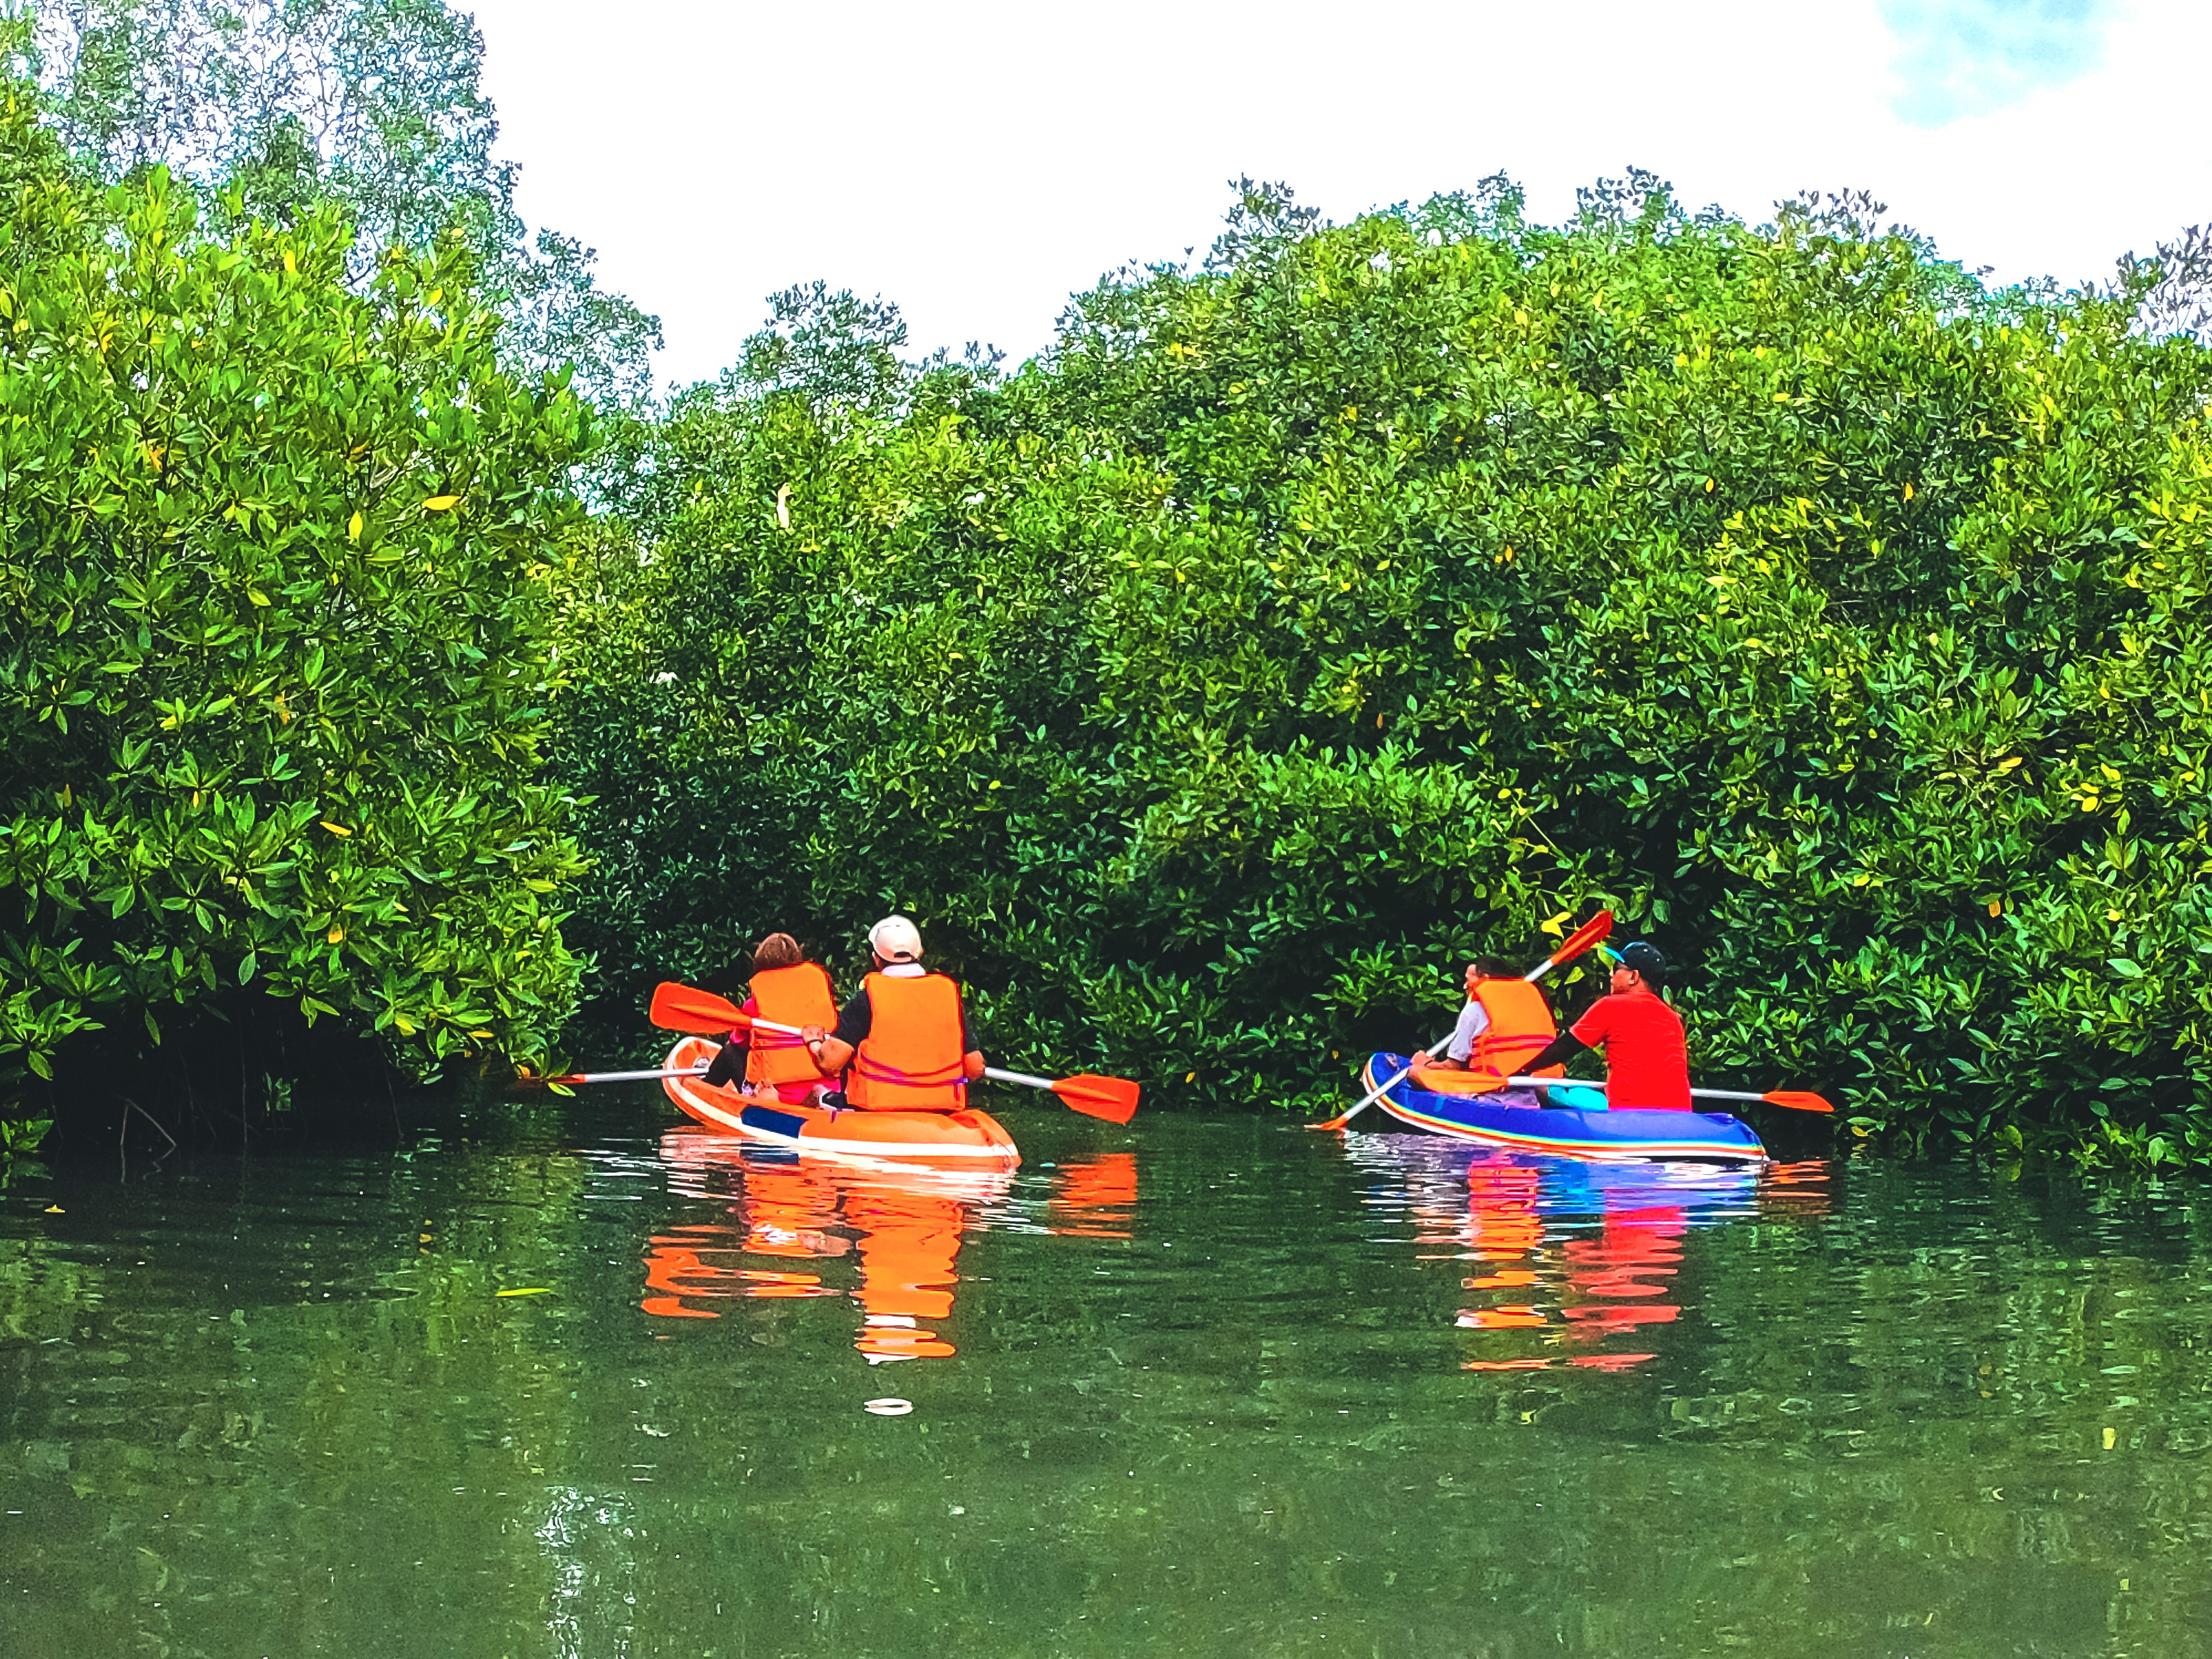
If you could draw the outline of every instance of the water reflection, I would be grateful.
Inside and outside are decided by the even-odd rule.
[[[1101,1154],[1061,1165],[1054,1172],[1053,1190],[1047,1209],[1048,1231],[1060,1236],[1129,1238],[1137,1195],[1137,1168],[1135,1153],[1126,1151]]]
[[[1455,1316],[1459,1328],[1485,1334],[1462,1366],[1472,1372],[1573,1368],[1629,1370],[1657,1358],[1656,1337],[1682,1315],[1675,1282],[1690,1231],[1763,1215],[1816,1217],[1826,1212],[1828,1165],[1823,1162],[1755,1166],[1681,1162],[1601,1164],[1466,1146],[1437,1139],[1390,1134],[1349,1140],[1348,1155],[1370,1179],[1363,1196],[1370,1209],[1410,1222],[1418,1259],[1480,1264],[1461,1287],[1480,1294]]]
[[[862,1309],[854,1347],[872,1364],[951,1357],[957,1346],[934,1327],[952,1316],[957,1258],[966,1228],[983,1225],[979,1212],[1006,1197],[1012,1177],[1002,1173],[858,1168],[753,1146],[729,1136],[687,1127],[668,1130],[659,1146],[676,1194],[717,1200],[728,1209],[726,1221],[674,1226],[653,1236],[647,1262],[646,1312],[672,1318],[719,1318],[711,1304],[723,1299],[850,1296]],[[823,1272],[757,1265],[763,1258],[824,1263],[855,1256],[858,1282],[848,1292],[826,1281]]]
[[[966,1231],[1022,1222],[1010,1173],[855,1167],[753,1146],[732,1137],[686,1126],[667,1131],[659,1146],[673,1194],[717,1201],[727,1212],[725,1219],[668,1225],[649,1238],[643,1311],[671,1319],[718,1319],[714,1304],[726,1300],[849,1296],[862,1310],[854,1346],[872,1364],[953,1356],[957,1349],[941,1328],[953,1318],[957,1256]],[[1053,1171],[1044,1231],[1078,1237],[1128,1238],[1137,1193],[1135,1155],[1123,1151],[1069,1163]],[[767,1263],[779,1260],[823,1265],[851,1260],[845,1274]],[[855,1279],[848,1291],[831,1277]]]

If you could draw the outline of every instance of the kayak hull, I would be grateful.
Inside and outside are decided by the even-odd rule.
[[[1595,1160],[1662,1159],[1764,1160],[1766,1152],[1756,1134],[1740,1120],[1724,1114],[1637,1109],[1607,1110],[1601,1091],[1586,1085],[1554,1089],[1551,1098],[1578,1103],[1539,1108],[1497,1104],[1481,1095],[1448,1095],[1417,1088],[1409,1079],[1382,1095],[1378,1103],[1392,1117],[1414,1128],[1453,1139],[1538,1153]],[[1364,1090],[1372,1090],[1407,1066],[1407,1056],[1376,1053],[1363,1068]]]
[[[667,1095],[684,1113],[711,1128],[757,1143],[865,1165],[887,1164],[1007,1171],[1019,1164],[1019,1152],[1004,1127],[986,1112],[973,1109],[948,1113],[836,1109],[754,1101],[726,1085],[709,1085],[702,1076],[686,1075],[663,1079]],[[665,1067],[671,1072],[687,1072],[711,1061],[720,1045],[703,1036],[686,1036],[670,1051]]]

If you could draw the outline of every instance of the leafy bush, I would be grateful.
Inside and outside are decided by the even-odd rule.
[[[1206,1097],[1300,1103],[1340,1091],[1358,1045],[1437,1030],[1470,951],[1538,951],[1537,921],[1608,900],[1678,959],[1704,1075],[1840,1090],[1863,1131],[2107,1146],[2154,1158],[2211,1156],[2207,814],[2212,354],[2144,323],[2165,302],[2157,264],[2129,265],[2109,290],[1988,290],[1862,200],[1786,203],[1769,226],[1681,213],[1652,179],[1600,185],[1565,227],[1531,226],[1506,184],[1331,228],[1252,185],[1206,265],[1124,273],[1074,304],[1053,352],[1006,380],[937,363],[887,398],[742,374],[694,393],[631,457],[655,507],[596,569],[562,745],[602,868],[579,923],[603,957],[605,1008],[627,1012],[652,974],[712,969],[763,928],[791,926],[848,957],[872,913],[906,907],[983,992],[993,1042],[1034,1061],[1113,1065]]]
[[[70,182],[16,82],[0,130],[0,901],[10,908],[0,966],[0,1083],[13,1096],[66,1053],[89,1070],[125,1066],[212,1016],[283,1031],[280,1012],[380,1035],[389,1054],[419,1073],[488,1047],[528,1054],[548,1044],[570,1006],[578,966],[557,932],[559,895],[580,868],[560,792],[534,776],[553,680],[549,553],[576,513],[562,483],[585,439],[585,410],[559,381],[518,387],[493,362],[496,321],[471,299],[458,255],[388,258],[366,296],[349,289],[349,228],[330,214],[208,238],[158,167],[139,185],[89,198]]]

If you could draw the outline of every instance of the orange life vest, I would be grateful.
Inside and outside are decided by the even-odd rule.
[[[1480,980],[1474,988],[1474,998],[1488,1015],[1488,1025],[1476,1039],[1467,1064],[1468,1073],[1498,1077],[1519,1074],[1522,1063],[1547,1047],[1558,1034],[1546,996],[1534,984],[1520,978]],[[1554,1066],[1536,1075],[1564,1076],[1564,1066]]]
[[[849,1066],[845,1092],[850,1105],[863,1109],[957,1110],[965,1106],[964,1047],[960,994],[956,981],[940,974],[895,977],[872,972],[864,981],[870,1002],[871,1024]]]
[[[788,967],[757,971],[750,981],[750,994],[761,1019],[795,1027],[813,1025],[833,1029],[838,1018],[830,977],[821,965],[804,961]],[[780,1084],[817,1081],[823,1076],[799,1036],[755,1028],[750,1032],[746,1078],[752,1084]]]
[[[1488,1024],[1475,1041],[1464,1070],[1419,1068],[1419,1086],[1434,1093],[1475,1097],[1495,1092],[1498,1078],[1524,1074],[1524,1062],[1548,1045],[1557,1033],[1547,1002],[1535,985],[1516,978],[1478,981],[1473,997],[1488,1015]],[[1561,1076],[1565,1068],[1555,1065],[1535,1075]]]

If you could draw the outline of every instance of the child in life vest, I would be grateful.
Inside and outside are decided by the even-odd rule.
[[[1498,959],[1481,958],[1468,966],[1464,981],[1468,998],[1443,1059],[1416,1059],[1413,1079],[1416,1087],[1451,1094],[1481,1093],[1487,1104],[1534,1108],[1541,1103],[1532,1090],[1491,1086],[1489,1079],[1527,1072],[1527,1061],[1550,1042],[1557,1030],[1541,993]]]
[[[742,1079],[740,1091],[749,1097],[789,1105],[817,1103],[830,1086],[799,1036],[751,1027],[735,1028],[707,1073],[708,1084],[726,1086]],[[753,954],[753,974],[741,1012],[778,1024],[799,1029],[836,1018],[834,988],[826,969],[805,959],[799,944],[787,933],[774,932],[760,941]]]

